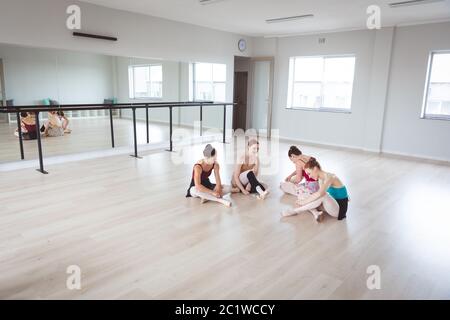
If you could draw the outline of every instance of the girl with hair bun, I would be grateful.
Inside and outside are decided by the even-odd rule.
[[[256,139],[252,139],[248,142],[248,146],[246,152],[240,158],[237,164],[236,164],[232,180],[232,186],[237,188],[245,195],[253,194],[257,194],[258,199],[264,200],[269,192],[263,184],[259,181],[257,177],[259,172],[259,159],[258,155],[259,149],[259,143]]]
[[[217,161],[217,151],[209,144],[207,144],[203,152],[203,159],[199,160],[194,166],[190,185],[187,191],[186,197],[191,197],[200,198],[202,203],[209,201],[218,202],[228,207],[231,207],[231,201],[223,198],[224,195],[233,191],[230,186],[221,185],[220,167]],[[215,180],[216,184],[212,183],[209,178],[214,170]]]
[[[349,201],[347,189],[338,177],[334,174],[323,171],[321,166],[315,158],[311,158],[305,165],[304,169],[309,176],[319,181],[320,187],[318,191],[303,199],[297,201],[298,208],[291,209],[282,213],[283,217],[295,215],[303,211],[311,210],[319,208],[323,208],[325,212],[339,220],[345,220]],[[323,220],[323,214],[319,214],[318,221]]]
[[[288,156],[292,163],[294,163],[296,170],[285,179],[285,181],[281,182],[280,187],[285,193],[296,196],[298,200],[302,200],[306,198],[319,190],[319,184],[317,180],[312,178],[308,175],[304,169],[306,164],[312,157],[303,154],[299,148],[295,146],[291,146],[288,152]],[[321,214],[320,210],[312,209],[308,210],[314,217],[317,221]]]
[[[34,113],[25,112],[21,112],[20,116],[18,120],[19,121],[21,122],[22,138],[25,140],[33,140],[37,139],[38,129],[37,131],[35,115]],[[16,129],[15,134],[18,138],[19,136],[18,129]]]
[[[304,169],[305,164],[311,159],[311,157],[302,153],[296,146],[291,146],[288,152],[288,156],[292,163],[294,163],[296,170],[287,177],[280,185],[281,188],[285,193],[297,196],[301,193],[307,192],[312,193],[316,192],[319,188],[318,182],[307,174]]]

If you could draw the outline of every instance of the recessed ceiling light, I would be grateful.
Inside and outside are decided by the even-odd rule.
[[[390,3],[389,6],[393,8],[401,7],[406,6],[418,5],[422,5],[431,3],[436,2],[441,2],[446,0],[408,0],[406,1],[402,1]]]
[[[278,18],[268,19],[267,18],[266,23],[278,23],[290,21],[297,20],[314,17],[314,15],[312,14],[307,14],[303,15],[293,16]]]

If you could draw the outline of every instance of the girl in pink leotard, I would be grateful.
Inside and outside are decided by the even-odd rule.
[[[293,195],[297,197],[297,200],[303,200],[312,194],[316,193],[320,187],[318,181],[312,178],[305,172],[304,168],[305,164],[312,158],[309,156],[301,154],[303,153],[295,146],[291,146],[288,152],[289,159],[296,165],[296,170],[285,179],[280,185],[281,188],[285,193]],[[317,220],[320,215],[319,211],[314,209],[310,211]]]

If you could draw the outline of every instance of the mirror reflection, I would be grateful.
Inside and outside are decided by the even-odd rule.
[[[91,53],[0,44],[0,105],[20,106],[119,103],[147,103],[189,101],[226,101],[227,79],[227,69],[225,64],[198,62],[186,62],[130,57],[117,57]],[[24,138],[24,155],[26,160],[37,159],[36,134],[41,134],[43,147],[46,157],[67,155],[111,149],[110,115],[108,110],[81,110],[58,112],[41,112],[39,117],[40,128],[36,127],[35,113],[24,113],[20,115],[20,128],[18,127],[16,114],[0,114],[0,162],[20,161],[19,133]],[[125,148],[133,145],[132,109],[113,110],[115,148]],[[150,108],[148,112],[149,122],[149,143],[157,143],[169,140],[169,112],[167,108],[154,109]],[[174,127],[182,127],[193,132],[193,124],[199,120],[199,108],[173,108]],[[221,128],[223,111],[219,108],[205,108],[203,116],[203,127],[208,128]],[[136,109],[138,144],[147,144],[146,109]]]

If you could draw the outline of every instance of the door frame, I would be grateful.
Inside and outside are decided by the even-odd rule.
[[[250,92],[249,96],[251,101],[247,101],[250,106],[249,110],[251,115],[248,115],[248,119],[253,119],[254,103],[253,99],[254,81],[254,62],[266,61],[270,63],[269,86],[268,108],[267,119],[267,138],[271,139],[272,121],[273,98],[274,84],[274,68],[275,58],[272,56],[264,56],[260,57],[251,57],[250,62],[250,67],[251,81]],[[250,125],[248,123],[248,128]]]
[[[0,92],[2,96],[3,107],[4,106],[6,106],[6,94],[5,83],[4,70],[3,63],[3,59],[0,58]]]
[[[246,74],[247,80],[246,87],[245,106],[246,104],[245,112],[245,116],[244,131],[247,129],[249,121],[248,122],[250,104],[249,103],[249,89],[250,82],[251,72],[250,70],[248,71],[234,71],[234,79],[233,98],[233,102],[234,102],[236,91],[236,77],[238,73],[245,74]],[[233,131],[234,129],[235,123],[234,118],[236,114],[237,114],[235,110],[233,110]]]
[[[6,95],[6,86],[5,81],[4,70],[3,59],[0,58],[0,91],[2,99],[1,98],[2,106],[6,106],[6,100],[7,102]],[[4,114],[6,122],[7,123],[11,122],[10,121],[10,117],[9,114]]]

